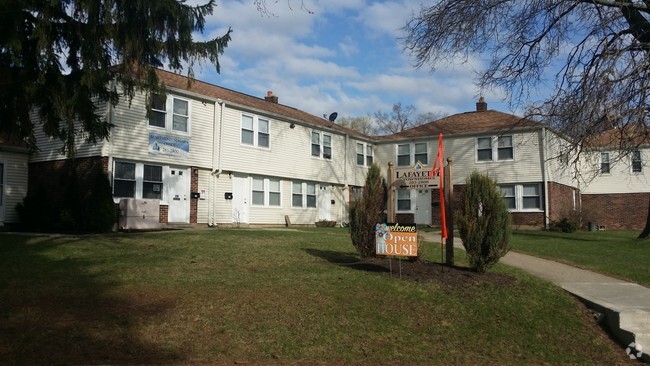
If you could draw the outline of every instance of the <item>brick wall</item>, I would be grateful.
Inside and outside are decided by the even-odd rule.
[[[168,222],[168,205],[162,205],[162,203],[159,207],[159,222],[162,224],[167,224]]]
[[[617,229],[642,230],[645,226],[650,198],[650,193],[630,193],[626,194],[582,194],[582,203],[583,223],[585,226],[589,223],[595,224],[613,230]]]
[[[78,179],[79,189],[86,190],[90,187],[93,174],[88,174],[99,169],[105,173],[108,171],[108,157],[91,157],[87,158],[69,159],[44,162],[30,163],[28,170],[28,189],[32,192],[40,187],[44,188],[51,202],[55,207],[61,204],[63,197],[65,184],[68,177],[72,170],[76,170]]]
[[[192,192],[199,192],[198,183],[198,177],[199,173],[198,168],[192,166],[191,171],[190,197]],[[190,223],[197,223],[198,205],[198,198],[191,198],[190,201]]]
[[[579,190],[571,187],[553,182],[548,182],[548,189],[549,193],[548,202],[548,214],[550,222],[559,221],[563,218],[568,218],[579,213],[580,212],[579,201]],[[574,191],[575,193],[575,207],[574,204]]]

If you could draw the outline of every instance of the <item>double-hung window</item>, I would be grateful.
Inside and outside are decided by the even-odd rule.
[[[4,164],[2,163],[0,163],[0,207],[3,206],[4,198]]]
[[[411,190],[409,189],[398,189],[397,192],[397,211],[411,211]]]
[[[332,136],[318,131],[312,131],[311,136],[311,155],[315,157],[322,157],[323,159],[332,160]]]
[[[505,135],[503,136],[494,136],[478,137],[476,140],[476,159],[478,162],[499,161],[506,161],[514,159],[514,152],[513,135]]]
[[[315,208],[317,200],[316,195],[316,184],[311,182],[292,182],[292,207],[303,208]]]
[[[609,152],[601,152],[600,155],[600,173],[603,174],[609,174],[610,172],[610,157]]]
[[[270,148],[270,122],[266,119],[243,114],[241,121],[241,142],[242,144],[266,148]]]
[[[154,127],[161,128],[173,131],[186,133],[189,132],[190,116],[190,104],[188,100],[183,99],[172,96],[163,97],[163,96],[156,94],[152,94],[150,102],[151,104],[151,108],[148,125]]]
[[[401,144],[397,146],[397,166],[411,166],[411,159],[410,161],[411,155],[410,144]]]
[[[541,187],[539,183],[533,183],[531,184],[523,184],[501,185],[499,187],[504,201],[507,207],[511,211],[539,211],[543,209]]]
[[[427,143],[415,143],[414,149],[415,151],[414,159],[415,163],[419,162],[423,164],[424,165],[428,165],[428,160]]]
[[[362,166],[368,166],[372,165],[373,161],[373,152],[372,145],[368,144],[361,143],[357,143],[356,151],[357,151],[356,157],[357,165]]]
[[[277,207],[281,206],[280,179],[275,178],[252,177],[252,201],[253,205],[262,206],[270,206]]]
[[[636,150],[632,152],[631,157],[631,168],[633,173],[642,173],[643,163],[641,155],[641,151],[637,150]]]
[[[113,193],[114,197],[135,198],[136,185],[135,168],[135,163],[123,162],[118,162],[116,161],[114,165]]]
[[[163,186],[162,171],[162,166],[150,165],[144,165],[143,184],[143,190],[142,194],[143,198],[148,199],[162,199]]]

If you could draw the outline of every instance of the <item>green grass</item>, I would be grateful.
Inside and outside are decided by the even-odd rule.
[[[520,252],[556,260],[635,282],[650,287],[650,241],[636,239],[638,232],[612,231],[564,233],[538,231],[517,231],[512,238],[512,247],[514,251]]]
[[[0,358],[3,364],[125,364],[227,363],[240,362],[286,364],[291,363],[328,364],[626,364],[626,353],[603,334],[580,304],[562,290],[511,268],[497,265],[495,271],[517,278],[510,286],[482,283],[454,290],[440,286],[432,281],[418,282],[402,280],[383,273],[362,270],[348,264],[357,260],[346,229],[308,229],[296,231],[234,229],[137,234],[124,234],[72,237],[43,237],[0,235]],[[433,248],[430,259],[438,252]]]

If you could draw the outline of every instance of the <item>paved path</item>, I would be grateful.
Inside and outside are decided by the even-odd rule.
[[[615,337],[626,347],[633,342],[642,348],[644,361],[650,362],[650,289],[645,287],[601,274],[553,261],[515,252],[509,252],[500,262],[523,270],[531,274],[556,284],[580,299],[590,308],[604,315],[602,319]],[[427,241],[440,242],[440,233],[428,232],[419,234]],[[463,249],[461,239],[455,238],[454,246]]]

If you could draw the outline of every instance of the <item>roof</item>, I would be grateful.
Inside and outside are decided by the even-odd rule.
[[[643,125],[633,125],[632,124],[618,127],[601,132],[587,143],[591,146],[598,148],[611,148],[628,149],[650,144],[650,128]]]
[[[435,136],[441,133],[445,135],[478,134],[490,132],[506,132],[515,129],[536,127],[540,128],[546,126],[542,123],[533,121],[517,116],[493,110],[486,110],[461,113],[442,118],[401,132],[390,135],[378,137],[379,139],[384,140],[406,138],[415,138]]]
[[[24,142],[22,142],[16,139],[6,135],[0,132],[0,150],[8,150],[18,152],[26,152],[29,150],[27,149],[28,145]]]
[[[303,122],[313,126],[332,129],[340,132],[346,134],[354,135],[361,138],[368,139],[372,138],[359,132],[339,125],[328,120],[308,113],[295,108],[284,105],[221,87],[198,80],[193,80],[188,86],[188,78],[184,76],[167,71],[158,69],[157,74],[161,82],[168,87],[187,91],[209,97],[215,99],[221,99],[228,102],[285,117],[296,122]]]

